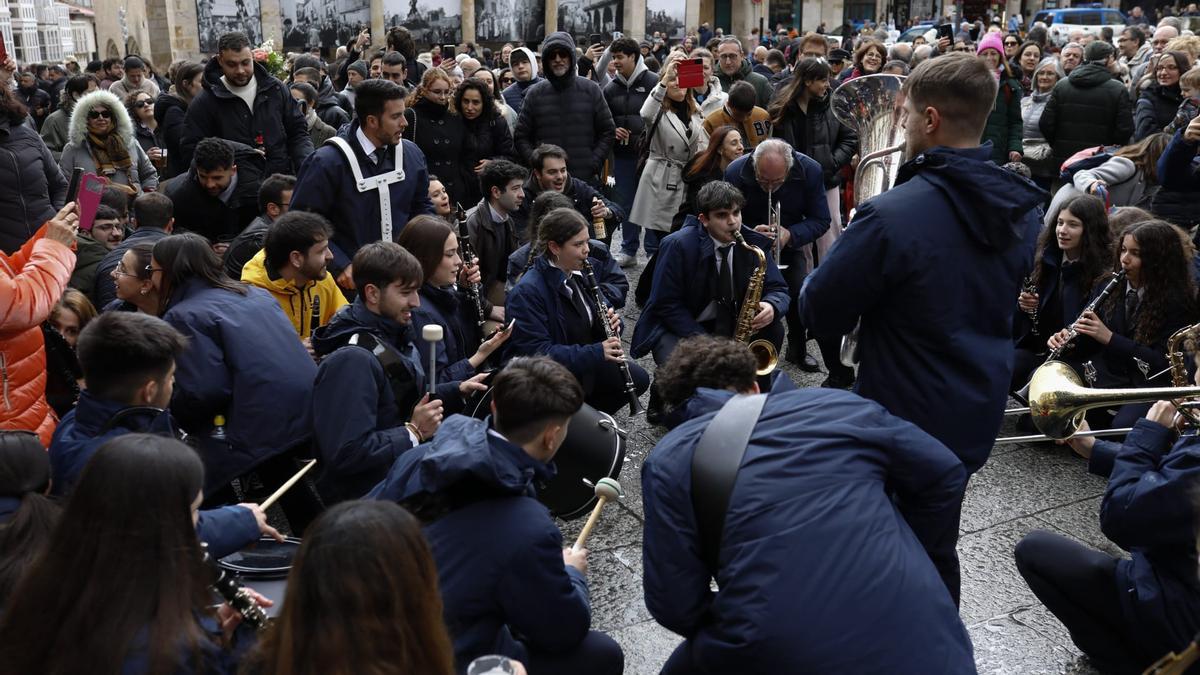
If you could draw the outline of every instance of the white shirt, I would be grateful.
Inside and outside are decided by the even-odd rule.
[[[375,152],[378,147],[375,143],[364,134],[360,126],[356,131],[356,138],[367,157],[371,159],[372,162],[377,164],[378,160],[373,153]]]
[[[579,283],[586,283],[581,272],[567,272],[552,261],[548,261],[551,266],[563,271],[565,276],[563,284],[572,299],[576,289],[569,283],[571,277],[577,277]],[[587,313],[589,324],[593,321],[593,314],[591,304],[586,297],[582,297],[583,305]]]
[[[220,80],[227,88],[232,93],[243,101],[252,112],[253,106],[257,91],[257,82],[256,77],[252,76],[248,84],[243,87],[238,87],[229,82],[223,74]]]

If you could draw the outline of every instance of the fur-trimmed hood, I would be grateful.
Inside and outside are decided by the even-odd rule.
[[[98,104],[106,107],[112,112],[116,131],[125,141],[127,145],[133,142],[133,126],[125,106],[119,100],[116,96],[107,91],[97,90],[82,97],[75,104],[70,117],[68,138],[69,142],[79,145],[84,144],[87,131],[87,113]]]

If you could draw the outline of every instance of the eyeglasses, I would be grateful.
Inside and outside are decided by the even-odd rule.
[[[152,265],[147,265],[143,270],[151,274],[157,272],[162,272],[165,270],[162,268],[157,268]]]
[[[1014,41],[1006,41],[1005,43],[1004,41],[1004,46],[1009,47],[1014,47],[1019,45],[1019,43]]]
[[[115,269],[114,272],[116,276],[120,276],[137,277],[138,275],[124,270],[119,264]]]
[[[112,117],[112,113],[107,110],[92,110],[87,113],[87,118],[91,120],[98,119],[109,119]]]

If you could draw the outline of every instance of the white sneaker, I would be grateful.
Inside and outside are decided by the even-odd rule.
[[[631,267],[636,265],[636,256],[630,256],[622,252],[618,252],[615,256],[615,260],[620,267],[625,268]]]

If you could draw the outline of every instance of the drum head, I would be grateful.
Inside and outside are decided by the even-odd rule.
[[[285,579],[290,570],[292,563],[301,543],[301,539],[290,537],[281,542],[269,537],[263,537],[252,547],[226,556],[218,561],[220,567],[238,574],[247,579]]]
[[[597,501],[593,485],[602,477],[618,478],[623,465],[625,454],[625,440],[611,416],[586,404],[571,418],[567,436],[554,459],[557,475],[552,480],[538,486],[538,498],[550,511],[553,516],[566,520],[571,520],[589,513]],[[489,415],[493,389],[489,389],[468,404],[464,414],[483,419]]]

